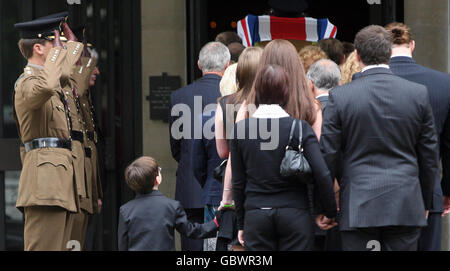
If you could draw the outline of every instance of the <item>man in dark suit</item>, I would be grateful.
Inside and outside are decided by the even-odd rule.
[[[358,60],[363,71],[360,77],[354,81],[330,91],[329,100],[324,115],[321,142],[325,157],[333,178],[341,164],[339,225],[344,250],[366,250],[370,248],[385,250],[416,250],[421,228],[427,225],[426,217],[432,205],[434,181],[439,173],[438,144],[431,107],[427,91],[425,87],[393,75],[388,65],[391,54],[392,40],[391,35],[383,27],[371,25],[363,29],[356,35],[355,44]]]
[[[441,182],[439,178],[435,181],[433,205],[428,218],[428,226],[422,229],[421,237],[419,240],[419,250],[424,251],[441,251],[442,227],[442,220],[441,215],[448,213],[450,210],[450,190],[449,181],[450,177],[449,173],[450,167],[450,120],[449,116],[450,112],[450,75],[427,68],[418,64],[413,60],[412,55],[415,45],[410,28],[402,23],[391,23],[385,27],[391,34],[393,38],[393,44],[390,68],[393,73],[407,80],[421,84],[427,87],[430,100],[432,106],[436,130],[440,144],[440,156],[442,159],[443,172],[442,185],[445,189],[444,197],[441,186]]]
[[[220,96],[219,86],[221,78],[230,61],[230,53],[227,47],[221,43],[217,42],[210,42],[203,47],[200,52],[198,64],[203,73],[203,77],[197,81],[174,92],[171,96],[171,113],[169,117],[170,141],[172,156],[178,163],[176,182],[176,186],[175,199],[180,202],[185,209],[189,220],[199,223],[203,223],[204,215],[203,210],[204,206],[201,202],[202,194],[202,189],[199,183],[194,176],[191,163],[192,155],[192,143],[194,138],[202,138],[202,127],[201,118],[196,117],[202,114],[208,104],[214,109]],[[189,239],[182,236],[181,241],[181,246],[183,251],[201,251],[203,248],[203,241]]]
[[[214,170],[224,161],[218,156],[214,131],[215,110],[211,110],[206,112],[202,115],[197,116],[202,120],[202,128],[204,132],[201,139],[194,139],[192,146],[192,165],[195,178],[199,183],[203,189],[201,203],[205,206],[204,211],[204,222],[206,223],[213,219],[222,199],[222,183],[215,179],[214,174]],[[204,251],[216,251],[216,238],[211,238],[204,240]]]
[[[313,92],[315,98],[321,103],[322,111],[324,111],[326,107],[330,90],[338,86],[341,79],[341,73],[338,65],[334,61],[327,59],[321,59],[311,65],[306,75],[309,83],[309,85]],[[339,250],[340,244],[339,237],[339,233],[337,227],[331,229],[327,231],[323,231],[314,223],[315,234],[314,251],[334,250],[333,251]],[[313,198],[314,189],[312,185],[308,185],[308,190],[311,210],[313,210]],[[335,191],[338,191],[337,183],[335,181]],[[313,218],[317,215],[312,211]]]

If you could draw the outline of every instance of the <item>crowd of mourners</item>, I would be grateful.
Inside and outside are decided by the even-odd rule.
[[[214,42],[207,43],[200,51],[198,65],[203,74],[201,79],[172,93],[169,122],[171,153],[178,164],[175,201],[164,197],[157,189],[163,177],[155,158],[141,157],[128,167],[125,175],[127,183],[138,194],[137,198],[121,207],[119,225],[119,248],[123,250],[174,250],[174,228],[180,232],[182,250],[315,251],[384,250],[441,250],[442,217],[450,211],[450,187],[448,178],[450,145],[450,75],[417,65],[412,56],[416,45],[410,28],[402,23],[392,23],[384,27],[373,25],[364,28],[357,33],[353,43],[342,42],[337,39],[326,39],[298,49],[288,40],[276,40],[245,49],[236,33],[222,32]],[[288,166],[296,170],[288,176],[281,171],[290,151],[296,155]],[[306,167],[300,168],[300,159]]]

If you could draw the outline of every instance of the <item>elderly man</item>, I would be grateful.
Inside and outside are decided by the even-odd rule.
[[[339,67],[334,61],[327,59],[320,59],[311,65],[307,73],[307,77],[311,88],[315,97],[322,105],[322,111],[326,108],[328,100],[329,92],[332,89],[338,86],[341,79],[341,75]],[[339,233],[336,228],[331,229],[326,232],[315,226],[315,243],[314,248],[316,251],[331,250],[333,251],[340,250],[340,244]],[[307,189],[309,189],[310,198],[312,199],[314,191],[312,186]],[[335,180],[334,188],[336,192],[340,190],[336,181]],[[313,210],[313,204],[311,199],[310,205]]]
[[[433,115],[426,87],[406,80],[394,75],[390,70],[388,65],[391,57],[392,37],[383,27],[371,25],[361,30],[355,37],[356,54],[362,70],[361,76],[350,83],[336,88],[330,92],[327,108],[324,113],[321,143],[325,158],[333,178],[341,166],[339,227],[341,232],[343,250],[366,250],[370,249],[392,251],[405,250],[412,251],[417,249],[421,228],[427,225],[428,210],[432,207],[434,181],[439,174],[438,144]]]
[[[201,202],[202,196],[202,189],[199,183],[194,176],[191,163],[192,161],[192,145],[194,138],[194,133],[202,132],[202,127],[200,122],[198,127],[193,127],[197,120],[197,115],[202,114],[206,106],[211,104],[214,109],[217,103],[217,99],[221,96],[219,84],[222,77],[230,61],[230,53],[227,47],[219,42],[210,42],[201,49],[198,62],[198,66],[203,73],[203,77],[195,82],[176,91],[171,96],[171,114],[169,117],[170,141],[172,156],[178,163],[175,198],[184,207],[189,220],[199,223],[203,223],[204,217],[204,206]],[[181,246],[183,251],[203,251],[203,240],[193,240],[183,237],[181,239]]]
[[[329,91],[334,88],[338,86],[341,78],[341,74],[338,65],[334,62],[328,59],[321,59],[313,64],[310,68],[307,73],[307,77],[310,81],[311,86],[315,97],[319,100],[322,105],[322,111],[326,106],[328,101]]]

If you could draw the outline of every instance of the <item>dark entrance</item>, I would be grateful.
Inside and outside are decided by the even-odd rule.
[[[15,126],[12,116],[11,97],[14,83],[23,70],[25,63],[17,47],[18,35],[12,24],[17,22],[28,20],[65,10],[69,11],[72,25],[78,26],[84,23],[88,28],[87,33],[89,41],[93,43],[99,54],[99,67],[101,74],[92,90],[98,124],[101,130],[102,140],[98,147],[104,195],[103,213],[97,217],[99,221],[94,240],[91,245],[94,250],[115,250],[117,246],[117,215],[119,206],[130,199],[133,195],[125,186],[122,173],[127,164],[142,153],[141,42],[141,13],[140,1],[104,0],[82,0],[80,4],[67,4],[75,1],[47,0],[27,0],[11,1],[0,1],[0,26],[1,30],[0,61],[0,82],[2,89],[0,97],[0,250],[23,250],[23,216],[14,208],[17,195],[17,189],[21,167],[18,149],[19,143]]]

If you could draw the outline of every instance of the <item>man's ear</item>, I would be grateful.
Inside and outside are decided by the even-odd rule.
[[[230,63],[230,61],[228,61],[224,69],[224,71],[229,67]]]
[[[198,60],[197,64],[200,71],[201,70],[203,69],[201,68],[199,60]]]
[[[411,54],[414,52],[415,48],[415,42],[413,39],[410,43],[410,48]]]
[[[314,95],[315,95],[316,91],[316,88],[314,82],[312,80],[308,79],[308,84],[309,88]]]
[[[360,56],[358,52],[358,51],[355,50],[356,57],[360,67],[362,69],[365,65],[362,61]]]
[[[44,53],[43,46],[40,44],[37,43],[33,45],[33,52],[38,55],[43,55]]]

